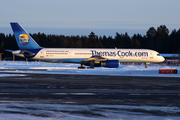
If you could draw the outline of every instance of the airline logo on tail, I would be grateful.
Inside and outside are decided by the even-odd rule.
[[[18,38],[18,40],[19,44],[23,45],[27,45],[29,42],[29,36],[26,34],[20,34]]]

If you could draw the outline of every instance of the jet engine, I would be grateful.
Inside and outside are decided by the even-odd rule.
[[[102,67],[114,68],[118,68],[119,66],[119,60],[105,60],[107,61],[102,61],[101,64]]]

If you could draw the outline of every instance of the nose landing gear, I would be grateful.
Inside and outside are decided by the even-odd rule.
[[[148,65],[151,63],[145,63],[145,68],[148,68]]]

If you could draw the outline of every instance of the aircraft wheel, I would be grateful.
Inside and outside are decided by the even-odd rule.
[[[85,69],[85,67],[78,67],[78,69]]]

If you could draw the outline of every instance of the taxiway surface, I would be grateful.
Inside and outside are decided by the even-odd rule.
[[[23,73],[3,72],[3,74],[12,74],[10,75],[18,74],[19,76],[0,77],[0,96],[1,100],[10,100],[17,101],[15,100],[28,101],[34,101],[42,103],[53,103],[64,104],[87,105],[93,104],[120,105],[138,105],[173,106],[180,106],[180,77],[153,77],[131,76],[120,76],[98,75],[84,75],[62,74],[53,74]]]

